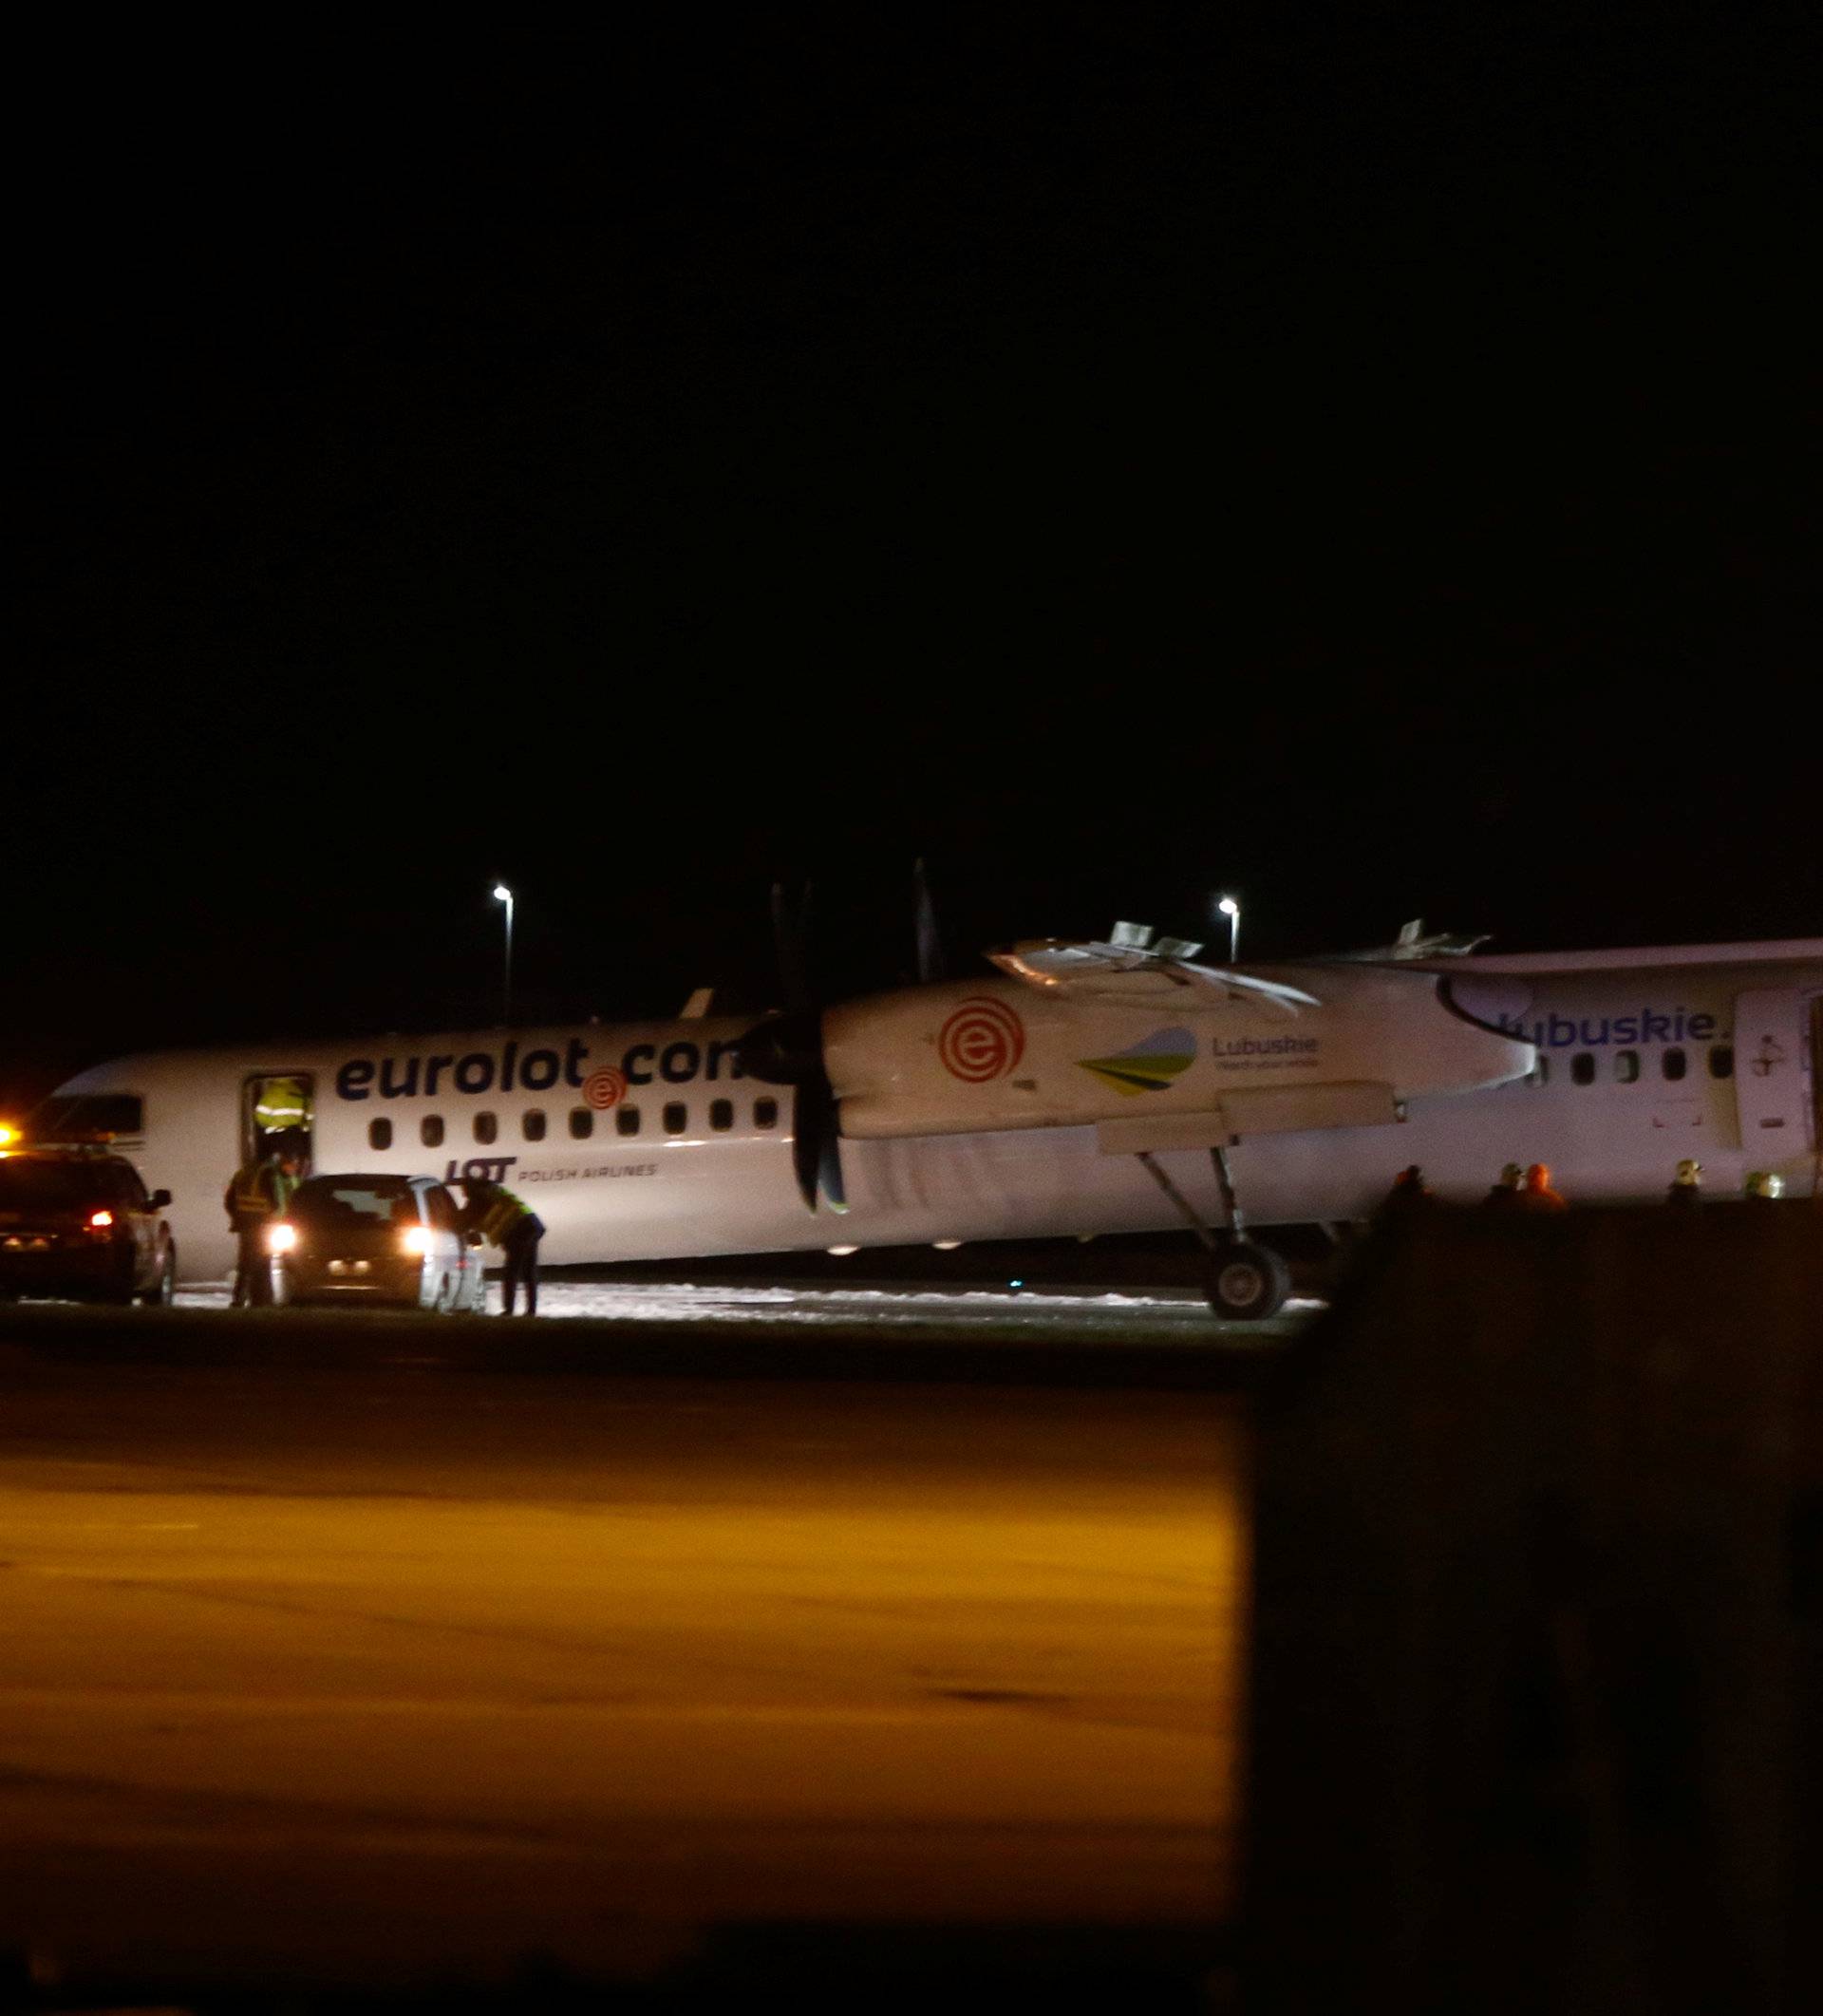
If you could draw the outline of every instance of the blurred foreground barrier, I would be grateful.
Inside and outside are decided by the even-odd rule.
[[[1823,1219],[1803,1204],[1586,1213],[1508,1225],[1439,1211],[1369,1247],[1349,1293],[1269,1381],[1260,1398],[1245,2007],[1250,2011],[1544,2012],[1790,2011],[1811,2008],[1823,1896],[1816,1852],[1823,1676],[1818,1522],[1823,1480]]]

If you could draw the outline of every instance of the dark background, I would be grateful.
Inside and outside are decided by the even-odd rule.
[[[1528,11],[1234,31],[1200,10],[1045,5],[964,16],[784,10],[739,25],[709,9],[502,42],[359,38],[49,47],[21,69],[25,173],[13,203],[21,591],[8,715],[7,911],[0,1094],[20,1104],[81,1064],[140,1046],[247,1034],[443,1026],[497,1017],[502,876],[518,892],[520,1013],[669,1014],[698,983],[755,1009],[775,1001],[766,890],[811,880],[821,986],[893,985],[912,970],[911,864],[923,856],[960,970],[989,942],[1140,919],[1226,947],[1212,895],[1242,897],[1244,958],[1381,943],[1413,914],[1517,950],[1823,932],[1816,763],[1814,160],[1806,138],[1818,40],[1796,10],[1563,25]]]

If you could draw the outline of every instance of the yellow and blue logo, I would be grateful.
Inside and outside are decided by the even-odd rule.
[[[1109,1057],[1078,1061],[1078,1065],[1125,1095],[1167,1089],[1194,1060],[1195,1041],[1192,1031],[1183,1027],[1172,1027],[1156,1032],[1124,1051]]]

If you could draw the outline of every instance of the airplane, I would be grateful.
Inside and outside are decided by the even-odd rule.
[[[1474,1201],[1506,1161],[1546,1161],[1573,1202],[1659,1199],[1682,1159],[1697,1157],[1712,1193],[1737,1196],[1749,1170],[1776,1173],[1793,1196],[1823,1189],[1823,939],[1497,956],[1410,926],[1392,947],[1243,969],[1197,963],[1198,946],[1123,923],[1105,940],[1026,940],[992,951],[993,978],[927,984],[761,1020],[711,1015],[704,989],[671,1022],[511,1028],[147,1053],[101,1064],[61,1084],[33,1120],[35,1137],[101,1130],[163,1188],[186,1280],[225,1276],[235,1257],[220,1194],[235,1166],[282,1135],[301,1142],[313,1168],[503,1180],[540,1214],[549,1265],[1078,1236],[1189,1227],[1205,1245],[1205,1289],[1217,1314],[1258,1320],[1283,1305],[1288,1272],[1261,1227],[1359,1222],[1372,1215],[1399,1169],[1417,1162],[1440,1199]]]

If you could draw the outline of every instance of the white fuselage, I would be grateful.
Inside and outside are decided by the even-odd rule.
[[[1168,1228],[1181,1221],[1132,1154],[1103,1152],[1092,1124],[842,1141],[847,1214],[806,1210],[792,1175],[790,1091],[742,1075],[734,1048],[747,1023],[704,1019],[150,1053],[101,1065],[69,1081],[56,1095],[132,1094],[141,1102],[141,1129],[118,1140],[149,1183],[171,1190],[170,1218],[187,1279],[226,1272],[234,1260],[221,1190],[249,1148],[253,1088],[274,1077],[301,1082],[310,1095],[310,1160],[315,1171],[493,1176],[533,1205],[548,1227],[543,1257],[554,1265],[817,1248],[1076,1235]],[[1243,1138],[1229,1153],[1239,1202],[1252,1224],[1356,1219],[1373,1210],[1400,1168],[1418,1162],[1439,1196],[1466,1201],[1481,1196],[1506,1161],[1545,1161],[1572,1203],[1660,1198],[1682,1158],[1699,1158],[1712,1195],[1738,1195],[1748,1170],[1774,1170],[1795,1196],[1817,1186],[1816,1025],[1823,1014],[1823,939],[1776,945],[1452,960],[1443,970],[1479,1016],[1537,1046],[1540,1070],[1492,1089],[1410,1098],[1397,1124],[1324,1127]],[[1212,1218],[1220,1215],[1211,1157],[1200,1148],[1158,1155],[1178,1186]]]

